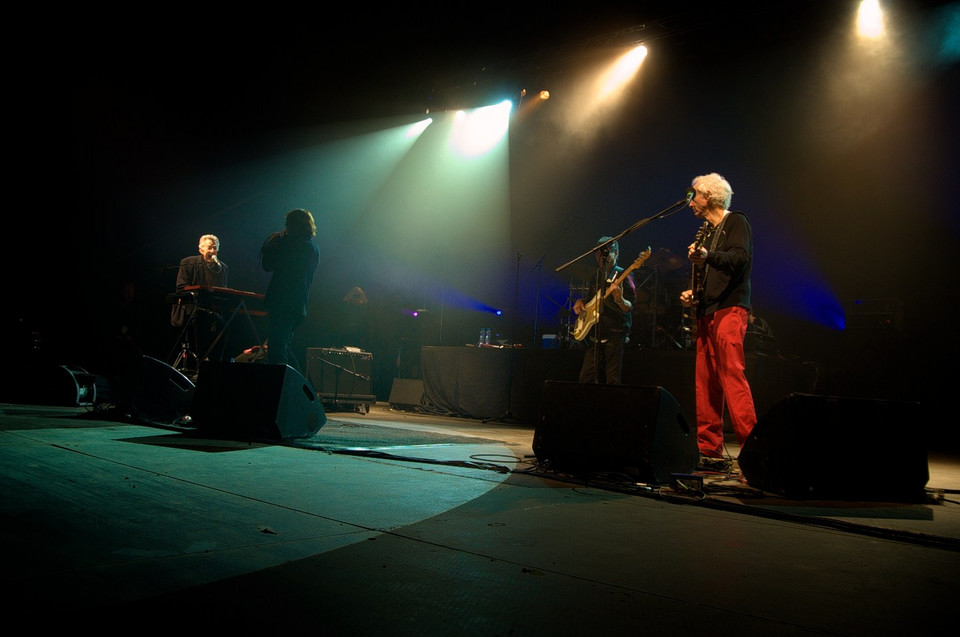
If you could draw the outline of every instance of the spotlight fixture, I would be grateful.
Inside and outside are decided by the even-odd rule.
[[[549,99],[550,97],[550,92],[547,90],[541,90],[539,93],[539,97],[541,101],[545,101]]]

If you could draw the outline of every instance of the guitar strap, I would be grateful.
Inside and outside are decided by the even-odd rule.
[[[726,220],[730,213],[728,212],[724,214],[724,215],[719,224],[713,228],[710,237],[710,245],[707,252],[714,251],[719,243],[719,239],[722,233],[722,229]],[[705,286],[706,279],[709,271],[709,266],[705,261],[701,283],[701,289]]]
[[[624,268],[618,266],[614,266],[611,270],[606,279],[606,284],[608,285],[611,283],[623,272]],[[602,291],[605,292],[605,289]]]

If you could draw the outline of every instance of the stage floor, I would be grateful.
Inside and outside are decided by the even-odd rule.
[[[377,402],[368,412],[328,412],[326,425],[309,441],[269,443],[203,439],[184,425],[126,421],[85,408],[0,404],[0,466],[3,551],[10,613],[39,623],[102,629],[171,628],[309,629],[318,634],[471,635],[563,635],[637,632],[717,635],[825,633],[843,635],[933,634],[945,623],[960,584],[960,457],[931,452],[925,501],[911,503],[791,500],[756,491],[738,475],[702,474],[704,489],[697,493],[633,482],[615,474],[565,475],[542,470],[533,451],[534,425],[506,420],[483,421],[396,410]],[[876,460],[876,475],[899,470],[896,453]]]

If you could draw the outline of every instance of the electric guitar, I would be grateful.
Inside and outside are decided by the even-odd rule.
[[[649,257],[652,250],[648,247],[632,264],[621,272],[618,276],[607,288],[605,292],[598,291],[590,301],[584,305],[583,309],[577,317],[573,332],[574,338],[578,341],[584,340],[593,326],[599,319],[600,306],[604,298],[609,295],[613,287],[620,285],[625,278],[634,270],[640,267]]]
[[[696,336],[697,326],[697,308],[702,293],[704,267],[693,263],[691,271],[691,283],[692,297],[691,304],[685,311],[684,316],[688,326],[688,333],[692,336]],[[699,250],[705,241],[709,233],[709,222],[705,221],[695,235],[694,244],[694,250]]]

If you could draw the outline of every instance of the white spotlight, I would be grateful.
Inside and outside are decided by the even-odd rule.
[[[485,153],[498,143],[506,135],[509,124],[509,115],[512,108],[512,102],[508,99],[498,104],[475,109],[468,113],[459,113],[452,140],[455,147],[463,156],[474,156]]]
[[[858,11],[857,24],[859,34],[868,38],[875,38],[880,37],[883,33],[883,13],[878,0],[861,0]]]

